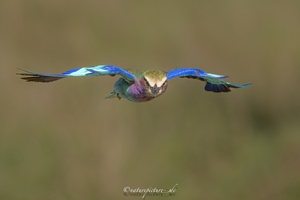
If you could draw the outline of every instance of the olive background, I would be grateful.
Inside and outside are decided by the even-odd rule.
[[[26,200],[141,199],[141,196],[124,196],[122,188],[162,188],[167,190],[178,184],[175,197],[145,197],[149,199],[184,199],[227,200],[240,199],[275,200],[300,198],[300,114],[299,76],[300,72],[300,22],[299,1],[262,0],[258,1],[244,0],[208,1],[188,0],[141,1],[135,0],[86,1],[54,0],[0,0],[0,107],[0,200]],[[235,83],[254,83],[251,87],[244,89],[233,89],[231,93],[219,94],[204,92],[204,82],[187,79],[171,79],[167,92],[162,96],[147,103],[134,103],[121,99],[104,99],[113,89],[113,84],[119,77],[84,77],[64,79],[53,83],[26,83],[16,76],[19,68],[42,73],[59,73],[76,67],[91,66],[100,64],[112,64],[128,69],[159,69],[167,71],[179,67],[197,67],[211,73],[229,75],[228,81]]]

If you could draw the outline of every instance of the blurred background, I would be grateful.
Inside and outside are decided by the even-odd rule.
[[[108,1],[26,0],[0,0],[0,94],[0,200],[12,200],[119,199],[142,199],[123,195],[123,188],[127,186],[134,188],[160,188],[169,189],[178,184],[176,195],[165,199],[203,199],[207,200],[258,199],[300,199],[300,114],[300,97],[298,88],[300,71],[300,22],[299,1],[253,1],[249,0],[205,1],[166,1],[112,0]],[[146,103],[134,103],[121,99],[104,99],[112,90],[117,77],[70,78],[48,84],[23,82],[14,74],[21,68],[42,73],[58,73],[74,68],[100,64],[111,64],[134,69],[161,69],[166,71],[179,67],[198,67],[208,72],[229,75],[228,81],[242,84],[252,82],[253,86],[223,94],[205,93],[203,82],[186,79],[175,79],[170,82],[168,90],[162,97]],[[147,199],[162,199],[162,197],[147,197]]]

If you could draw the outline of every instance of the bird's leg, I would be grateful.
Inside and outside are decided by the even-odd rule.
[[[117,93],[117,97],[120,101],[121,99],[121,95],[120,97],[119,93]]]

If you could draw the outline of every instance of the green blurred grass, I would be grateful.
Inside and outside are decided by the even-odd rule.
[[[58,1],[16,0],[0,2],[0,61],[2,72],[0,76],[1,104],[0,139],[0,199],[12,200],[17,199],[130,199],[135,197],[124,197],[122,191],[125,186],[136,187],[158,187],[167,189],[179,184],[176,196],[171,199],[300,199],[300,182],[299,93],[297,89],[300,59],[299,22],[298,1],[188,1]],[[209,72],[228,75],[230,81],[240,83],[254,82],[254,86],[243,90],[236,90],[229,94],[212,94],[203,92],[203,83],[181,79],[172,81],[166,94],[150,103],[136,104],[122,100],[108,100],[102,99],[112,90],[115,79],[110,77],[69,79],[51,84],[32,84],[21,81],[14,75],[18,67],[40,72],[60,72],[70,68],[96,64],[114,64],[127,68],[168,70],[177,67],[199,67]],[[147,197],[154,200],[162,197]]]

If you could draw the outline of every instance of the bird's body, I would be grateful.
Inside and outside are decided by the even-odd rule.
[[[30,72],[22,70],[26,72],[17,74],[27,76],[21,78],[27,81],[42,82],[50,82],[68,77],[77,76],[95,76],[108,75],[113,76],[118,75],[122,76],[115,83],[113,92],[105,98],[112,98],[116,97],[120,99],[123,98],[133,102],[144,102],[149,101],[163,94],[166,90],[168,86],[168,82],[170,79],[178,77],[183,78],[189,78],[198,79],[206,82],[205,90],[215,92],[229,92],[231,88],[244,88],[250,86],[251,84],[240,85],[238,84],[234,84],[221,80],[222,78],[226,78],[227,76],[213,74],[204,72],[203,70],[195,68],[180,68],[166,72],[159,70],[133,71],[127,71],[116,66],[108,65],[98,65],[98,66],[78,68],[70,70],[60,74],[43,74]]]
[[[151,100],[161,95],[166,91],[167,87],[167,81],[166,81],[162,78],[155,79],[151,79],[153,83],[152,82],[153,86],[152,88],[149,82],[151,81],[145,81],[145,77],[148,73],[149,74],[159,77],[159,75],[162,75],[162,77],[166,77],[166,72],[165,72],[158,70],[153,70],[149,71],[136,71],[130,72],[134,75],[134,79],[133,83],[128,82],[127,80],[122,77],[118,80],[117,81],[114,86],[114,91],[106,98],[118,97],[119,99],[122,98],[128,99],[129,101],[138,102],[143,102]],[[155,88],[155,83],[157,88],[156,90]],[[153,88],[152,90],[150,89]]]

